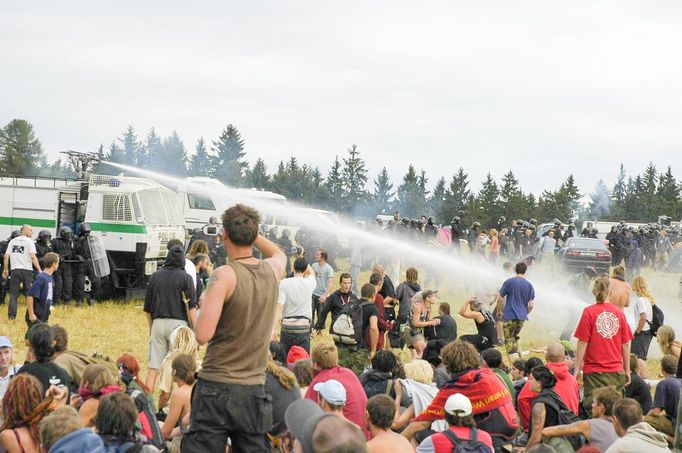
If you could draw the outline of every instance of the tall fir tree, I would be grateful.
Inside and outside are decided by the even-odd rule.
[[[189,168],[189,174],[193,176],[204,177],[210,176],[211,172],[211,164],[212,164],[210,156],[206,147],[205,141],[203,137],[199,138],[195,147],[195,153],[190,157]]]
[[[139,165],[139,162],[145,160],[139,155],[144,152],[132,125],[129,125],[121,138],[118,139],[122,146],[122,152],[123,163],[127,165],[135,166]]]
[[[344,211],[351,213],[358,208],[365,208],[368,196],[366,189],[367,181],[367,171],[365,162],[360,156],[356,146],[354,143],[348,150],[348,157],[343,159],[343,167],[342,178],[345,196],[344,201]]]
[[[403,217],[414,217],[422,215],[425,210],[425,195],[420,186],[420,177],[416,172],[414,166],[410,164],[401,184],[398,188],[397,195],[397,202],[400,212]]]
[[[143,168],[148,168],[157,169],[160,165],[164,165],[165,156],[164,153],[164,147],[162,139],[156,132],[153,126],[148,132],[145,138],[142,149],[138,156],[137,165]]]
[[[329,203],[328,207],[332,210],[338,212],[342,210],[345,193],[344,181],[341,168],[341,164],[337,155],[329,171],[325,184],[329,197]]]
[[[469,198],[470,193],[468,175],[461,166],[452,178],[445,196],[445,203],[442,211],[443,221],[447,223],[451,221],[454,216],[458,216],[462,217],[465,214],[467,201]]]
[[[658,180],[658,173],[656,168],[653,163],[650,162],[642,176],[643,191],[639,193],[642,204],[642,213],[640,218],[645,221],[653,221],[657,219],[658,214],[658,201],[656,191]]]
[[[263,190],[265,190],[269,188],[271,180],[270,176],[267,173],[267,168],[262,158],[258,158],[254,164],[253,168],[246,168],[245,174],[246,186]]]
[[[226,128],[222,131],[218,139],[213,142],[212,153],[212,176],[229,186],[238,187],[243,186],[243,173],[248,164],[244,159],[245,154],[244,149],[244,141],[236,127],[229,123]]]
[[[187,153],[183,142],[176,131],[173,131],[171,135],[167,137],[163,140],[163,156],[166,158],[155,166],[154,170],[173,175],[185,175],[187,172]]]
[[[613,202],[611,210],[607,217],[611,220],[623,218],[625,215],[627,189],[626,180],[626,172],[623,164],[621,162],[619,169],[619,171],[616,183],[613,188],[611,195]]]
[[[436,218],[437,222],[441,223],[445,222],[442,215],[442,210],[444,206],[445,202],[447,189],[446,186],[446,181],[444,177],[441,177],[437,182],[432,193],[431,197],[429,197],[427,209],[428,213]],[[451,219],[447,219],[448,221]]]
[[[46,163],[41,143],[36,137],[32,124],[25,120],[21,119],[14,119],[8,123],[5,127],[0,130],[0,173],[11,175],[36,175],[42,162]]]
[[[680,196],[680,189],[672,173],[670,165],[668,166],[666,172],[660,174],[658,184],[656,196],[657,202],[657,215],[664,215],[672,217],[676,220],[679,220]]]
[[[501,214],[501,210],[499,206],[499,189],[494,179],[490,173],[488,173],[477,196],[477,201],[480,218],[478,219],[484,227],[492,227],[496,225],[498,219]]]
[[[377,176],[374,181],[374,190],[372,196],[374,206],[377,213],[387,213],[391,212],[395,193],[393,190],[393,185],[390,181],[389,175],[386,167],[383,167]]]

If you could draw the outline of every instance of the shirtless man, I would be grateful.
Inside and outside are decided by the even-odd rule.
[[[609,302],[623,309],[630,306],[630,301],[631,287],[625,280],[625,269],[621,266],[615,266],[612,271],[612,277],[610,278],[609,293],[608,298]]]
[[[392,398],[386,395],[380,394],[372,397],[368,400],[366,408],[366,425],[373,438],[367,444],[367,453],[374,453],[390,452],[394,453],[411,453],[415,451],[407,439],[391,430],[391,424],[393,420],[395,403]]]

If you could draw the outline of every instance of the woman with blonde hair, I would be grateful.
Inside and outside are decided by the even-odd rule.
[[[662,353],[662,354],[667,355],[674,355],[679,361],[682,346],[679,342],[675,340],[676,336],[674,331],[671,327],[667,325],[663,325],[658,329],[657,334],[657,340]]]
[[[607,277],[596,278],[592,292],[595,297],[596,303],[584,309],[574,335],[578,340],[575,361],[575,375],[579,382],[583,382],[585,406],[590,407],[592,400],[592,393],[594,389],[610,385],[616,388],[619,392],[623,392],[625,386],[630,383],[630,345],[633,335],[622,310],[607,300],[610,283]]]
[[[404,365],[405,379],[398,379],[395,386],[396,398],[394,419],[391,429],[400,429],[407,425],[411,419],[418,415],[430,405],[438,392],[438,388],[433,381],[434,372],[432,367],[426,360],[416,359]],[[432,423],[431,429],[438,432],[444,431],[447,427],[444,420],[439,420]],[[412,400],[412,404],[405,410],[401,412],[400,402],[402,397],[404,393]]]
[[[209,255],[209,250],[207,242],[200,240],[196,240],[192,242],[192,243],[186,256],[187,259],[193,260],[197,256],[201,254]]]
[[[79,406],[78,410],[81,423],[84,427],[92,427],[95,423],[95,419],[99,406],[100,398],[110,393],[123,391],[118,379],[107,366],[98,364],[92,364],[85,367],[83,372],[79,390],[79,397],[75,397],[77,403],[73,406]]]
[[[632,281],[632,290],[636,294],[637,299],[634,305],[634,316],[635,322],[633,331],[634,335],[631,348],[631,352],[637,356],[639,364],[639,376],[645,379],[647,370],[646,363],[649,347],[653,337],[650,326],[653,319],[653,307],[655,304],[655,300],[648,288],[646,280],[641,276],[636,276]]]
[[[158,376],[158,386],[160,393],[158,403],[158,410],[165,409],[168,403],[172,392],[176,387],[173,379],[172,370],[172,363],[174,358],[181,354],[187,354],[192,356],[197,364],[197,368],[200,369],[199,346],[196,340],[194,332],[188,326],[179,326],[171,333],[170,340],[170,348],[159,369]]]

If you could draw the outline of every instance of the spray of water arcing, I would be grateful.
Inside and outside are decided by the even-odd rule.
[[[485,287],[494,292],[509,275],[502,272],[501,265],[494,266],[475,256],[469,256],[466,252],[454,254],[447,250],[427,246],[424,242],[418,243],[404,237],[360,227],[355,223],[343,220],[339,224],[305,206],[290,203],[286,205],[242,194],[236,194],[228,189],[207,186],[189,181],[184,181],[185,186],[199,193],[226,197],[250,206],[267,215],[282,216],[295,220],[296,224],[324,234],[332,232],[341,240],[345,240],[352,246],[360,246],[365,250],[371,249],[380,250],[379,254],[383,256],[390,255],[399,257],[403,270],[412,265],[420,270],[420,274],[439,275],[439,287],[464,287],[467,294],[473,295],[476,288]],[[533,266],[527,275],[534,285],[536,292],[535,311],[531,316],[544,327],[561,330],[568,319],[567,314],[571,311],[580,311],[588,301],[581,300],[572,294],[560,279],[543,271],[541,267]],[[150,178],[170,186],[177,184],[177,177],[112,162],[104,162],[109,165],[131,173]],[[453,301],[454,305],[464,301]]]

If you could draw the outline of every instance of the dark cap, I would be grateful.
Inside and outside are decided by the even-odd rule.
[[[328,413],[324,413],[320,407],[312,401],[307,399],[302,399],[296,401],[289,405],[285,412],[285,421],[287,428],[291,433],[301,444],[304,453],[314,453],[313,444],[313,433],[317,425],[321,419],[327,416],[335,417],[336,415]]]

